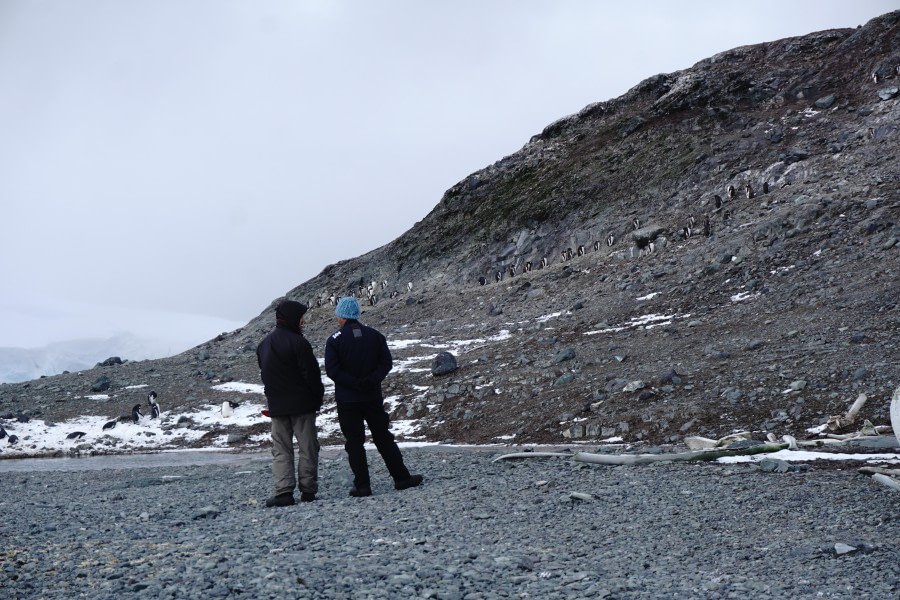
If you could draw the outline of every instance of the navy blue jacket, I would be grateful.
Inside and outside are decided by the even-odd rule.
[[[381,333],[354,320],[348,320],[342,328],[327,339],[325,350],[325,369],[328,376],[335,383],[335,398],[337,403],[383,401],[381,383],[392,368],[392,357],[385,338]]]
[[[271,416],[284,416],[318,411],[322,405],[324,393],[320,367],[310,344],[299,331],[279,322],[276,327],[257,347],[257,357],[269,410]]]

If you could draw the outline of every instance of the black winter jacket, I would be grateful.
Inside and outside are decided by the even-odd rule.
[[[310,344],[302,334],[282,323],[278,323],[275,328],[257,347],[257,357],[269,410],[271,416],[284,416],[318,411],[322,405],[324,393],[320,367]]]
[[[328,376],[335,384],[335,398],[338,403],[383,401],[381,383],[392,368],[392,357],[385,338],[381,333],[354,320],[350,320],[338,331],[328,338],[325,349],[325,369]]]

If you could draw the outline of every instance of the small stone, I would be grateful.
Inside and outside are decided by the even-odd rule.
[[[842,543],[835,543],[834,548],[835,553],[839,556],[858,551],[858,548]]]
[[[575,378],[574,373],[570,372],[565,373],[554,382],[554,386],[560,386],[569,384],[573,382]]]
[[[566,348],[557,353],[553,359],[552,364],[557,364],[569,360],[574,359],[576,356],[575,350],[571,348]]]
[[[790,464],[783,460],[770,458],[765,458],[760,463],[759,467],[762,472],[773,473],[787,473],[790,469]]]
[[[900,88],[895,86],[893,87],[883,88],[878,91],[878,95],[881,100],[890,100],[900,92]]]
[[[836,97],[833,93],[816,100],[814,104],[818,108],[825,109],[829,108],[835,103]]]
[[[805,389],[807,382],[804,380],[794,380],[790,385],[790,389],[794,391],[799,391]]]
[[[627,383],[622,390],[624,392],[632,392],[645,388],[645,383],[640,380],[635,380]]]

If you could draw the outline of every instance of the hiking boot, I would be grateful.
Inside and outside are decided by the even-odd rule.
[[[311,502],[315,501],[316,497],[316,493],[306,492],[302,492],[300,498],[300,502]]]
[[[404,490],[410,488],[419,486],[423,480],[423,476],[418,474],[416,475],[411,475],[408,479],[400,481],[395,481],[395,486],[394,486],[396,490]]]
[[[371,487],[368,485],[355,485],[349,490],[349,495],[353,497],[367,497],[372,495]]]
[[[281,507],[294,505],[295,501],[292,493],[284,493],[272,497],[268,499],[265,503],[266,507]]]

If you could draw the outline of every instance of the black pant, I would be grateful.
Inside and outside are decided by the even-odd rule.
[[[357,487],[370,485],[370,481],[365,448],[365,424],[368,424],[372,439],[394,481],[403,481],[410,478],[410,474],[405,465],[400,451],[389,429],[389,417],[383,407],[383,402],[379,400],[374,402],[346,402],[337,404],[339,425],[345,438],[345,450],[347,451],[349,464],[354,475],[354,483]]]

